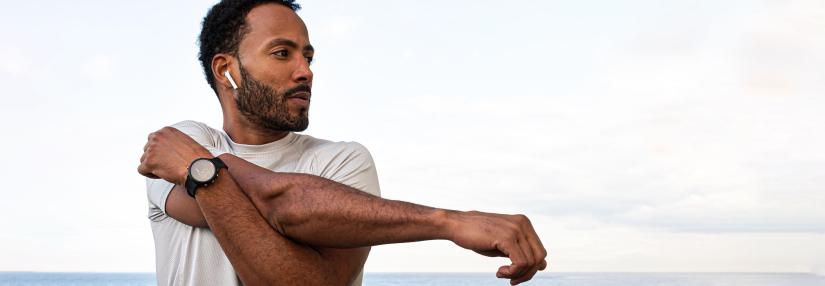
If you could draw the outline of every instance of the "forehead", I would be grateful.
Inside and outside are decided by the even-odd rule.
[[[242,40],[240,44],[242,50],[245,46],[254,48],[264,44],[275,38],[282,38],[291,40],[303,46],[309,44],[307,28],[301,18],[293,11],[289,8],[282,5],[269,3],[260,5],[252,9],[246,16],[247,33]]]

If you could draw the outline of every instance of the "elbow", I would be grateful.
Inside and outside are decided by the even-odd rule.
[[[268,213],[267,218],[271,226],[283,236],[288,237],[289,230],[293,229],[295,227],[300,225],[306,220],[308,216],[306,211],[302,211],[302,207],[296,203],[291,203],[288,202],[280,204],[274,205]]]
[[[291,184],[284,187],[278,196],[274,196],[267,198],[265,214],[268,221],[271,226],[278,231],[281,235],[286,236],[290,228],[300,225],[307,220],[309,216],[308,211],[311,206],[310,202],[301,197],[300,187]]]

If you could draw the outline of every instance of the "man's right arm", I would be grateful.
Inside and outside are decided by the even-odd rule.
[[[280,233],[309,245],[333,247],[353,247],[434,239],[449,239],[461,246],[489,256],[508,256],[513,264],[499,268],[497,276],[504,278],[511,278],[513,283],[519,283],[527,280],[546,266],[544,248],[526,217],[470,212],[459,212],[443,210],[397,201],[385,200],[316,176],[286,173],[275,173],[228,154],[224,154],[219,157],[229,166],[229,173],[239,188],[251,199],[255,206]],[[141,173],[150,176],[156,176],[175,182],[184,180],[186,166],[195,158],[180,158],[172,161],[155,162],[147,159],[141,167]],[[164,138],[176,138],[176,140],[159,140],[147,150],[167,148],[181,150],[203,148],[187,136],[172,128],[165,128],[158,132]]]

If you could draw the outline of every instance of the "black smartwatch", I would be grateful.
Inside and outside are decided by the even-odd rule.
[[[188,174],[184,185],[188,194],[189,195],[194,198],[198,188],[201,187],[205,187],[213,183],[217,179],[220,168],[227,168],[224,162],[215,156],[214,158],[200,158],[193,161],[188,168]]]

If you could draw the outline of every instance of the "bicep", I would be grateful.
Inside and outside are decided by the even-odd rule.
[[[208,227],[206,220],[200,208],[195,200],[187,194],[185,189],[183,187],[176,185],[170,192],[167,198],[165,208],[167,215],[168,215],[176,220],[188,225],[195,227]]]

